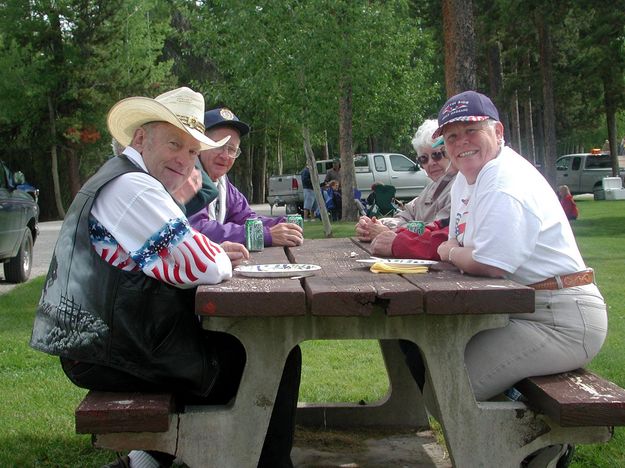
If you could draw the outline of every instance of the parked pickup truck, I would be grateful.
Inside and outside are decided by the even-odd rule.
[[[423,189],[430,181],[425,172],[414,162],[404,155],[395,153],[364,153],[354,155],[354,160],[357,189],[361,191],[363,199],[371,192],[371,185],[375,182],[379,182],[396,187],[396,197],[403,200],[411,200],[420,194]],[[272,207],[286,205],[286,213],[295,213],[303,204],[303,190],[299,173],[290,175],[270,176],[268,183],[268,194],[267,201]],[[319,184],[324,181],[326,171],[332,166],[332,160],[317,161],[317,169],[319,173]]]
[[[565,155],[558,158],[556,162],[556,181],[558,186],[563,185],[568,185],[570,190],[573,194],[588,193],[594,193],[596,197],[601,195],[603,177],[612,177],[612,160],[610,155],[605,153],[592,153],[581,153]],[[618,156],[621,178],[625,178],[625,156]]]

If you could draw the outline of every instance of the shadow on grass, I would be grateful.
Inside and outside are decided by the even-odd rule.
[[[20,434],[13,435],[5,435],[0,437],[0,466],[7,467],[56,467],[73,468],[94,467],[101,466],[114,460],[116,455],[110,450],[97,449],[91,446],[91,435],[77,435],[70,437],[43,437]]]
[[[572,222],[572,228],[577,236],[592,237],[620,236],[625,236],[625,230],[623,226],[624,218],[622,214],[611,217],[606,217],[587,219],[579,219]]]

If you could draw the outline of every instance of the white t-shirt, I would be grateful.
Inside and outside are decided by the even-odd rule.
[[[130,271],[142,270],[146,275],[180,288],[188,288],[201,284],[215,284],[232,277],[232,265],[227,255],[219,245],[212,242],[204,235],[191,228],[186,217],[160,182],[149,175],[141,155],[132,148],[128,146],[123,152],[131,162],[146,172],[132,172],[121,175],[104,186],[98,195],[92,207],[89,226],[92,246],[101,257],[115,267]]]
[[[554,191],[541,174],[526,160],[508,147],[504,147],[498,156],[483,167],[474,185],[469,185],[463,174],[458,174],[451,190],[451,218],[449,238],[456,238],[461,245],[473,248],[473,258],[478,262],[500,268],[509,273],[508,278],[523,284],[532,284],[553,276],[572,273],[586,268],[577,246],[572,230]]]

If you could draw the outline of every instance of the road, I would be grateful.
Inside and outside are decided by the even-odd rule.
[[[39,235],[34,245],[33,260],[33,264],[30,277],[32,279],[47,274],[48,269],[61,225],[63,221],[39,222]],[[0,295],[5,293],[16,287],[16,284],[6,282],[4,278],[3,269],[0,267]],[[262,215],[270,215],[270,206],[267,204],[251,205],[251,207],[256,213]],[[285,215],[285,207],[276,207],[274,211],[273,215]]]

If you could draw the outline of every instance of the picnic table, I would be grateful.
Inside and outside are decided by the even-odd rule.
[[[224,458],[236,455],[237,461],[223,459],[223,466],[254,466],[259,456],[286,357],[294,346],[306,340],[379,339],[390,376],[391,394],[381,406],[315,405],[300,408],[299,422],[310,424],[350,425],[424,426],[428,424],[419,390],[409,374],[396,340],[405,338],[418,344],[424,356],[446,439],[453,459],[469,462],[488,452],[482,460],[492,458],[491,430],[476,434],[478,428],[499,427],[515,413],[486,412],[475,402],[464,367],[464,347],[471,337],[481,330],[506,325],[509,313],[531,313],[534,309],[534,291],[507,280],[470,277],[448,268],[434,269],[425,274],[374,274],[355,260],[369,257],[364,245],[350,239],[305,240],[304,245],[294,248],[269,248],[252,255],[253,263],[292,263],[321,265],[322,269],[313,276],[300,279],[254,278],[236,276],[233,280],[218,285],[200,287],[196,296],[196,309],[207,329],[231,333],[239,338],[247,350],[247,364],[232,412],[240,412],[240,417],[226,419],[242,421],[223,442],[237,445],[237,449],[223,447]],[[189,427],[190,432],[204,431],[215,433],[223,430],[223,422],[211,417]],[[189,444],[189,451],[200,453],[202,443],[183,435],[178,443]]]
[[[468,340],[482,330],[505,326],[509,314],[532,313],[534,309],[534,290],[508,280],[468,276],[445,264],[432,265],[426,274],[375,274],[356,260],[369,257],[366,244],[346,239],[306,240],[302,246],[292,248],[272,247],[252,254],[252,264],[291,263],[320,265],[321,269],[312,276],[296,279],[234,276],[232,280],[216,285],[198,287],[195,307],[206,329],[230,333],[238,338],[246,348],[247,360],[238,393],[231,405],[187,407],[164,432],[98,435],[100,447],[156,449],[174,453],[190,466],[256,467],[259,458],[286,358],[293,347],[307,340],[379,339],[390,382],[390,392],[385,400],[376,405],[319,404],[313,405],[299,404],[298,422],[311,425],[340,426],[428,426],[421,394],[408,371],[396,340],[410,340],[419,346],[427,367],[428,407],[433,409],[442,427],[453,466],[517,466],[529,454],[545,446],[572,440],[588,443],[609,440],[609,428],[589,427],[562,428],[519,402],[505,401],[478,402],[474,398],[464,364],[464,350]]]

